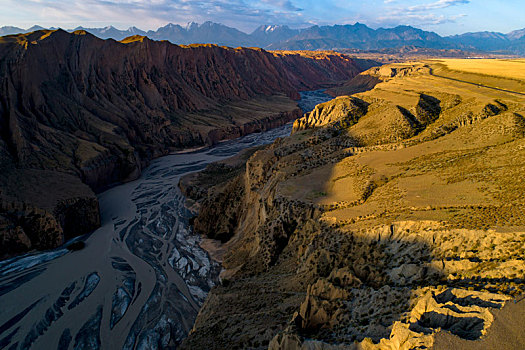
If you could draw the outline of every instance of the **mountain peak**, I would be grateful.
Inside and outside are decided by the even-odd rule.
[[[161,29],[170,29],[182,27],[180,25],[172,23],[169,23],[162,27],[160,27],[156,30],[159,31]]]
[[[277,25],[263,24],[265,25],[261,25],[254,30],[253,33],[270,33],[275,32],[279,30],[292,30],[286,25]]]
[[[104,39],[122,40],[132,35],[148,36],[152,40],[167,40],[177,44],[208,43],[234,47],[243,46],[258,47],[275,50],[281,49],[288,50],[328,50],[336,48],[344,48],[366,50],[397,48],[405,46],[414,46],[431,49],[458,49],[488,52],[512,53],[521,55],[525,54],[525,28],[513,31],[506,34],[488,31],[482,31],[442,37],[434,32],[407,25],[401,25],[391,28],[383,28],[373,29],[362,23],[334,25],[314,25],[308,28],[294,29],[282,24],[262,24],[249,34],[245,33],[235,28],[211,21],[207,21],[200,24],[192,21],[184,25],[169,23],[155,30],[144,31],[134,26],[124,30],[118,29],[111,25],[101,28],[86,28],[81,26],[69,31],[82,30]],[[31,32],[46,29],[36,24],[29,29],[25,29],[9,26],[0,27],[0,36]]]
[[[265,32],[273,32],[277,30],[285,29],[285,30],[289,29],[289,27],[285,25],[266,25]]]
[[[517,40],[522,38],[525,37],[525,28],[522,29],[518,30],[516,30],[511,32],[506,35],[510,40]]]
[[[45,29],[45,28],[39,25],[35,25],[27,29],[28,32],[31,32]]]
[[[188,31],[189,30],[195,29],[199,27],[199,24],[195,22],[191,21],[193,22],[188,22],[184,28],[185,29]]]

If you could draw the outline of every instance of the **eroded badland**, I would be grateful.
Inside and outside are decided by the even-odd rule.
[[[525,60],[430,60],[389,65],[370,69],[332,93],[341,94],[372,89],[323,103],[294,123],[294,134],[234,161],[208,167],[203,173],[184,178],[180,186],[197,204],[196,230],[225,243],[210,250],[223,264],[222,285],[212,289],[183,348],[192,349],[256,348],[285,349],[471,349],[514,349],[523,348],[523,311],[525,235]]]

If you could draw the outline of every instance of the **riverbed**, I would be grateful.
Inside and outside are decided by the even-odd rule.
[[[270,143],[278,137],[290,135],[291,123],[282,127],[230,141],[223,142],[212,148],[170,155],[154,160],[138,180],[117,186],[99,195],[102,226],[90,235],[81,238],[85,243],[85,249],[72,252],[62,247],[51,251],[22,256],[0,262],[0,349],[157,349],[174,348],[187,335],[208,292],[218,281],[220,267],[199,245],[201,238],[192,232],[188,222],[190,214],[184,205],[185,199],[177,186],[181,176],[204,169],[207,164],[233,156],[243,149]],[[301,93],[300,108],[309,112],[316,104],[332,99],[319,90]]]

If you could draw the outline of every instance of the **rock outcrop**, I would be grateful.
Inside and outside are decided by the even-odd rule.
[[[62,30],[42,31],[0,38],[0,166],[4,173],[12,172],[18,175],[8,177],[14,182],[2,181],[2,200],[11,203],[16,207],[34,207],[38,201],[32,193],[47,193],[62,191],[46,174],[44,182],[24,178],[28,168],[36,174],[40,171],[53,171],[58,178],[71,176],[61,202],[50,200],[43,209],[57,220],[58,226],[53,232],[67,231],[80,233],[85,231],[66,228],[86,210],[91,212],[96,207],[89,203],[89,210],[78,203],[96,202],[93,192],[101,191],[112,184],[137,178],[151,159],[185,147],[208,145],[232,138],[282,125],[299,116],[300,111],[293,100],[299,97],[298,90],[317,88],[352,78],[360,69],[345,55],[333,53],[297,54],[273,53],[258,49],[221,47],[214,45],[177,46],[165,41],[159,42],[140,36],[133,36],[122,41],[102,40],[81,30],[70,34]],[[20,239],[18,219],[9,219],[4,233],[20,247],[27,246],[27,239]],[[24,196],[15,194],[4,198],[3,192],[16,192],[16,187],[29,187]],[[97,227],[98,215],[88,214],[87,228]],[[78,190],[84,183],[90,187],[88,197],[79,196]],[[49,238],[49,242],[64,241],[59,233],[56,240]],[[1,210],[1,215],[12,217],[7,211]],[[40,227],[42,232],[48,230],[47,224]],[[85,202],[76,202],[76,197],[82,197]],[[38,243],[30,247],[42,247]],[[2,254],[10,253],[8,248]]]
[[[0,182],[0,258],[4,258],[32,250],[43,250],[55,248],[71,238],[91,232],[100,225],[99,204],[94,192],[85,184],[80,181],[76,176],[60,172],[40,169],[18,169],[14,168],[4,168]]]
[[[409,74],[414,75],[419,72],[419,73],[428,74],[428,67],[422,64],[417,64],[415,65],[402,63],[392,64],[377,67],[377,63],[374,62],[367,65],[371,68],[368,69],[341,85],[328,89],[327,93],[335,97],[338,96],[345,96],[368,91],[374,88],[378,84],[382,82],[387,81],[397,76],[398,77]],[[361,66],[367,66],[366,63]]]
[[[208,182],[202,191],[186,192],[200,202],[200,211],[195,223],[195,230],[224,242],[222,284],[212,289],[198,316],[192,332],[181,346],[186,349],[198,348],[306,349],[427,349],[433,346],[435,333],[448,332],[466,341],[483,340],[495,319],[490,310],[499,309],[508,301],[519,298],[525,291],[525,233],[523,181],[517,181],[525,165],[525,113],[523,97],[489,89],[483,90],[461,82],[452,83],[429,74],[431,66],[415,64],[400,71],[396,66],[386,67],[385,72],[397,72],[368,92],[341,98],[320,105],[295,123],[294,134],[254,153],[240,171],[223,165],[225,175],[213,186]]]

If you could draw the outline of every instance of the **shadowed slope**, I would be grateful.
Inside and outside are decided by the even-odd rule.
[[[67,226],[71,228],[65,236],[73,236],[88,232],[98,225],[98,207],[92,191],[99,191],[114,183],[135,179],[150,160],[176,149],[205,145],[282,125],[298,116],[300,112],[295,101],[299,89],[310,89],[348,79],[358,73],[358,69],[348,57],[338,54],[327,57],[312,58],[306,55],[278,55],[259,49],[219,47],[215,45],[199,45],[179,46],[135,36],[120,42],[99,39],[83,31],[71,33],[56,29],[0,38],[0,166],[5,175],[0,181],[0,230],[8,236],[0,255],[11,254],[31,248],[52,248],[63,240],[62,230]],[[27,237],[48,231],[53,238],[42,245]],[[38,226],[26,224],[24,218],[36,215]],[[89,218],[81,225],[69,225],[64,222],[75,222],[80,217]],[[44,193],[44,199],[36,198],[38,193]]]

